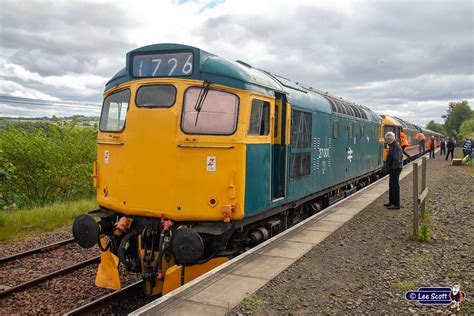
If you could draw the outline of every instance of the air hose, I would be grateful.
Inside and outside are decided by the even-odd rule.
[[[121,241],[119,246],[117,252],[120,262],[124,263],[125,265],[126,261],[125,253],[128,247],[127,243],[129,243],[130,238],[134,237],[136,234],[136,232],[135,231],[131,231],[127,233]]]
[[[105,252],[109,250],[111,245],[111,240],[108,241],[105,247],[102,247],[102,245],[100,235],[98,237],[98,241],[97,243],[100,250],[100,251]]]
[[[159,240],[159,247],[158,245],[159,252],[157,260],[154,265],[153,270],[153,274],[157,274],[157,279],[160,280],[162,279],[162,267],[163,249],[163,245],[165,234],[168,231],[164,229],[162,229]]]

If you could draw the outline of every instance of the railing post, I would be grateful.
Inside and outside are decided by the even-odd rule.
[[[418,199],[418,163],[416,162],[414,163],[413,164],[413,234],[414,238],[418,238],[418,206],[419,208]]]
[[[424,192],[426,187],[426,183],[427,165],[427,161],[428,161],[426,157],[423,157],[422,160],[423,163],[422,168],[422,183],[421,192]],[[421,218],[423,219],[425,216],[425,207],[426,203],[424,198],[421,202],[420,209],[421,207]]]

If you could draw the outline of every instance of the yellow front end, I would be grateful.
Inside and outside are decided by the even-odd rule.
[[[186,90],[190,87],[201,89],[203,83],[199,81],[167,79],[144,80],[129,82],[106,92],[105,97],[119,91],[130,89],[130,99],[127,111],[122,110],[126,116],[122,130],[111,132],[101,130],[98,135],[97,146],[97,168],[96,172],[97,200],[102,207],[127,215],[134,215],[148,217],[163,217],[176,221],[214,221],[223,219],[222,206],[233,205],[232,219],[239,219],[243,218],[245,161],[245,145],[243,141],[246,129],[245,118],[249,116],[249,108],[241,105],[251,103],[250,93],[213,84],[211,89],[228,92],[238,97],[239,102],[236,129],[231,135],[209,135],[187,134],[183,132],[181,119],[183,110],[183,100]],[[137,89],[142,85],[170,84],[176,88],[176,99],[171,107],[153,108],[137,107],[136,102]]]
[[[381,114],[380,116],[382,119],[381,132],[381,136],[382,140],[384,138],[386,133],[390,131],[394,133],[397,140],[401,139],[400,138],[401,125],[396,120],[391,117],[387,115]],[[387,157],[388,151],[388,145],[384,143],[384,154],[383,159],[385,162]]]

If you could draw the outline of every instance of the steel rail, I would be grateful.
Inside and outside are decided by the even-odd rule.
[[[96,263],[100,263],[100,255],[86,260],[76,264],[54,272],[44,275],[40,277],[20,284],[12,287],[0,292],[0,298],[3,298],[14,293],[34,286],[42,282],[53,278],[60,275],[66,274],[73,271],[77,270],[85,266]]]
[[[105,305],[109,305],[113,301],[126,297],[130,298],[130,296],[140,294],[142,290],[143,285],[143,281],[138,281],[134,283],[127,286],[122,289],[108,294],[86,304],[65,313],[64,316],[79,315],[90,314],[96,311]]]
[[[3,264],[14,260],[34,254],[51,250],[53,250],[60,247],[61,246],[72,243],[74,242],[74,238],[70,238],[72,239],[68,239],[53,243],[37,248],[26,251],[12,255],[6,257],[0,258],[0,264]]]

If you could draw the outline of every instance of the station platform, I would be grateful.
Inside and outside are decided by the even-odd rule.
[[[135,311],[130,315],[223,315],[230,311],[244,299],[255,292],[350,220],[388,190],[388,176],[340,201],[330,206],[319,213],[311,217],[228,262],[174,291],[150,303]],[[401,180],[412,172],[413,168],[409,165],[404,167],[399,180]],[[416,161],[421,165],[422,159]]]

